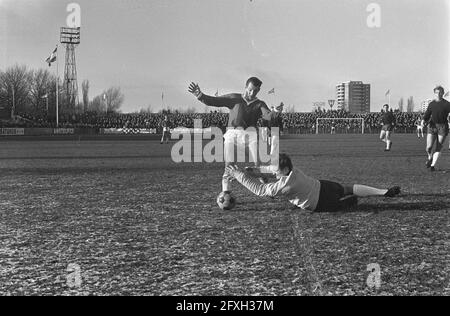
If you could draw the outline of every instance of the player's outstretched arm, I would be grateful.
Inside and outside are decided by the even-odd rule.
[[[275,183],[263,184],[253,178],[240,170],[237,166],[228,166],[226,169],[226,173],[234,178],[250,191],[256,195],[262,197],[275,197],[282,194],[282,192],[284,185],[281,180]]]
[[[196,97],[199,98],[202,94],[201,90],[198,84],[191,82],[191,83],[188,88],[188,91]]]
[[[198,84],[192,82],[189,86],[188,91],[192,94],[200,101],[206,105],[208,106],[215,107],[227,107],[231,109],[236,103],[234,99],[234,95],[229,95],[221,97],[214,97],[207,95],[203,93],[202,92]]]
[[[275,174],[272,166],[261,166],[259,167],[246,167],[245,169],[246,173],[252,176],[253,177],[261,177],[276,178],[276,174]]]

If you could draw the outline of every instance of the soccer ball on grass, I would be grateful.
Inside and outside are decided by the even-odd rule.
[[[221,192],[217,198],[217,203],[220,209],[228,211],[233,209],[236,205],[236,199],[233,197],[231,193],[227,192]]]

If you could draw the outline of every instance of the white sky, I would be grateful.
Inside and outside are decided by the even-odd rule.
[[[110,86],[120,86],[125,95],[124,113],[151,105],[155,111],[161,108],[161,93],[165,94],[165,104],[174,107],[204,107],[186,92],[189,81],[197,81],[206,93],[214,94],[218,88],[220,93],[242,92],[247,77],[257,75],[264,83],[260,97],[270,105],[283,101],[287,105],[295,105],[297,111],[311,111],[313,102],[335,99],[335,84],[345,81],[359,80],[372,85],[372,111],[378,111],[385,102],[385,92],[390,88],[392,104],[395,108],[400,98],[414,97],[417,110],[421,101],[431,97],[435,84],[442,84],[446,90],[450,87],[449,45],[450,41],[449,23],[450,7],[448,0],[385,0],[379,1],[347,0],[131,0],[80,0],[81,12],[81,44],[77,49],[77,66],[79,87],[84,79],[89,79],[91,84],[90,99]],[[59,28],[66,25],[66,6],[73,1],[53,0],[0,0],[0,70],[15,64],[25,64],[32,68],[46,67],[44,61],[59,40]],[[366,23],[368,15],[366,8],[373,1],[381,6],[381,28],[369,28]],[[273,88],[277,89],[275,96],[266,93]],[[59,60],[62,73],[63,58]]]

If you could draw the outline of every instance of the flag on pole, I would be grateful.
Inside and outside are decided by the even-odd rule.
[[[275,94],[275,88],[274,88],[268,92],[269,96],[271,94]]]
[[[385,96],[386,96],[390,95],[390,89],[386,92]]]
[[[57,47],[56,47],[49,57],[45,60],[49,65],[49,67],[51,67],[51,63],[55,62],[57,57]]]

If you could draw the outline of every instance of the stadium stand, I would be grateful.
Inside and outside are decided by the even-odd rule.
[[[169,112],[145,114],[119,114],[115,113],[107,114],[100,114],[93,112],[87,112],[82,114],[60,116],[60,128],[117,128],[133,130],[136,129],[155,129],[159,132],[165,115],[169,116],[170,123],[172,128],[179,127],[194,128],[194,119],[201,119],[204,128],[216,126],[224,129],[227,125],[228,114],[216,112],[206,113],[189,113]],[[283,121],[285,134],[296,134],[315,133],[315,126],[317,118],[363,118],[365,123],[365,133],[379,133],[381,126],[381,113],[353,114],[340,110],[338,111],[319,111],[308,113],[283,113]],[[56,128],[55,120],[41,116],[33,115],[26,113],[20,113],[14,121],[0,121],[0,128]],[[397,122],[396,129],[396,133],[411,133],[415,131],[415,122],[422,113],[393,112]],[[331,120],[324,124],[334,124],[337,131],[352,131],[354,123],[342,121],[334,122]]]

